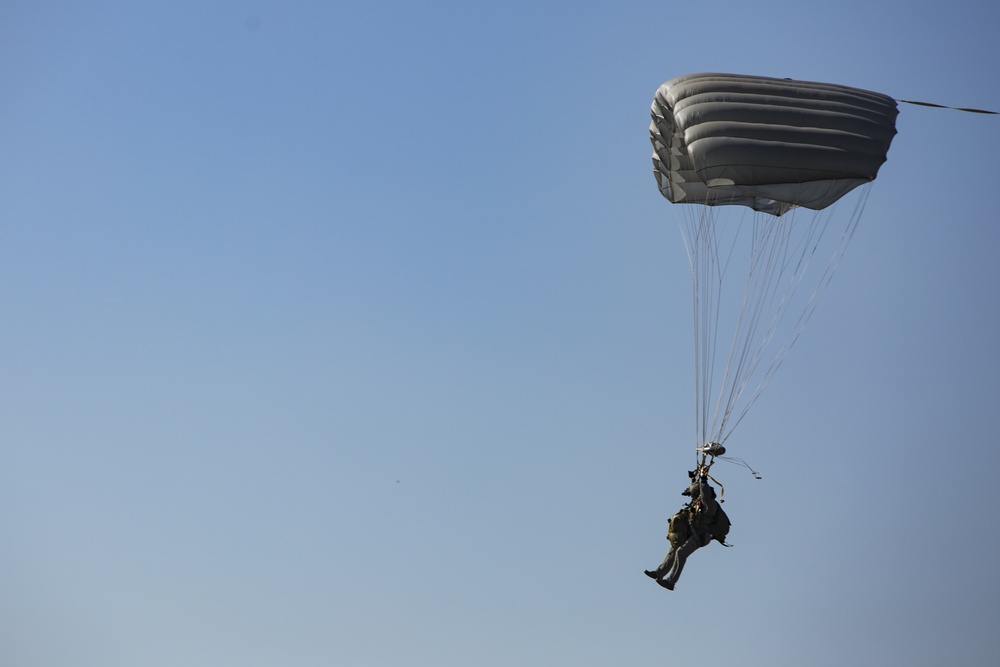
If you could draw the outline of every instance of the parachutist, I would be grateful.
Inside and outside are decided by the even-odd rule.
[[[669,590],[673,590],[689,556],[695,551],[715,540],[726,546],[725,539],[729,531],[730,523],[728,517],[717,501],[715,490],[707,481],[707,476],[697,476],[695,472],[688,472],[692,479],[691,485],[682,494],[691,497],[692,501],[670,518],[667,538],[670,544],[670,550],[662,563],[653,571],[646,570],[644,574],[656,580],[658,584]]]
[[[725,545],[730,522],[720,505],[725,489],[709,472],[718,459],[745,466],[759,479],[761,475],[739,457],[729,457],[723,444],[757,399],[799,335],[845,251],[863,210],[869,188],[883,165],[896,130],[897,101],[888,95],[837,84],[719,73],[701,73],[672,78],[657,89],[651,107],[650,138],[655,179],[662,196],[677,206],[693,279],[698,461],[687,493],[691,501],[669,520],[670,551],[661,566],[645,573],[666,588],[673,589],[689,555],[714,539]],[[852,215],[831,216],[833,205],[852,191],[857,191]],[[731,302],[740,306],[732,315],[737,330],[725,333],[719,324],[730,319],[722,306]],[[716,340],[732,336],[729,358],[717,357]],[[808,209],[813,220],[779,221],[786,213],[805,217]],[[825,269],[809,265],[828,251],[830,259]],[[752,216],[735,210],[738,206],[752,209]],[[708,481],[719,487],[719,501]],[[722,280],[723,273],[736,279]]]

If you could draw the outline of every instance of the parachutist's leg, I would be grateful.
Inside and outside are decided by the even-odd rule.
[[[701,540],[696,536],[692,535],[680,548],[676,550],[672,565],[672,569],[669,574],[662,583],[667,588],[672,590],[680,576],[686,562],[687,557],[701,546]]]
[[[646,571],[647,575],[653,578],[658,579],[662,578],[665,574],[669,572],[673,565],[677,549],[672,546],[661,565],[652,571]]]
[[[669,572],[674,565],[676,558],[677,549],[672,545],[662,564],[657,568],[657,572],[660,573],[660,577]]]

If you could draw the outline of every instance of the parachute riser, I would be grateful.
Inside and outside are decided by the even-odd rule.
[[[720,491],[719,498],[722,503],[725,493],[724,486],[717,480],[708,473],[715,462],[716,456],[720,456],[726,452],[725,448],[719,443],[709,443],[706,445],[695,449],[700,455],[700,460],[697,465],[691,476],[693,481],[703,478],[707,478],[713,482],[719,487]]]

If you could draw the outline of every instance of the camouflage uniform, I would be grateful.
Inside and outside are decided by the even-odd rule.
[[[697,549],[708,545],[714,538],[724,545],[730,524],[727,516],[717,501],[714,489],[706,482],[702,480],[695,482],[683,493],[692,497],[692,502],[683,508],[670,519],[668,537],[671,547],[665,559],[656,570],[644,572],[667,589],[673,590],[688,558]]]

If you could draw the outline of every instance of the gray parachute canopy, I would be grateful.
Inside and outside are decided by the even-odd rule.
[[[795,207],[822,210],[858,186],[873,180],[884,161],[895,131],[897,108],[895,99],[875,92],[831,84],[729,74],[693,74],[672,79],[658,89],[652,105],[651,140],[654,146],[654,170],[661,193],[671,202],[710,205],[741,205],[778,216]]]

